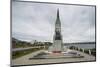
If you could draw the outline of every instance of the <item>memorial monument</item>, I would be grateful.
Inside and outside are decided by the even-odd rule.
[[[84,57],[79,55],[79,54],[76,53],[78,52],[75,52],[69,49],[68,51],[67,48],[65,50],[63,43],[61,32],[61,25],[59,13],[59,9],[57,9],[57,16],[55,24],[55,30],[53,38],[53,42],[52,46],[50,46],[48,50],[44,50],[38,53],[31,58],[29,59],[45,59],[43,58],[48,59],[62,58],[67,58],[78,57],[76,58],[81,57]],[[69,50],[70,50],[70,51],[69,52]]]
[[[63,50],[62,38],[61,31],[61,25],[59,13],[59,8],[57,11],[57,16],[55,24],[55,31],[53,39],[53,44],[52,49],[50,49],[51,52],[56,53],[61,53]]]

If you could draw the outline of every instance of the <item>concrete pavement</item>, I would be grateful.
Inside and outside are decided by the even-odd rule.
[[[31,58],[36,55],[37,53],[44,52],[45,50],[40,50],[27,55],[21,57],[16,59],[14,59],[12,60],[12,65],[46,64],[46,63],[60,63],[60,62],[80,62],[80,61],[94,61],[95,60],[95,57],[90,55],[89,55],[79,51],[76,51],[78,53],[85,57],[84,58],[60,58],[60,59],[59,58],[58,59],[32,59],[32,60],[29,60],[29,58]],[[75,50],[74,51],[75,51]]]

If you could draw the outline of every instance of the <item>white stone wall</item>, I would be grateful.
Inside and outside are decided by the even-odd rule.
[[[49,49],[49,51],[52,51],[50,52],[55,51],[63,51],[63,47],[62,40],[55,40],[53,44]]]

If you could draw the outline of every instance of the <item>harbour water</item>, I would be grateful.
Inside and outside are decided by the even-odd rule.
[[[86,49],[90,49],[95,48],[96,44],[66,44],[63,46],[68,47],[73,46]]]

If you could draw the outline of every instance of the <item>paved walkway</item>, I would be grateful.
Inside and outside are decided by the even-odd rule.
[[[28,64],[29,65],[30,64],[60,63],[60,62],[80,62],[80,61],[94,61],[95,60],[95,57],[94,56],[89,55],[82,52],[76,51],[77,52],[80,54],[85,57],[84,58],[67,58],[65,59],[65,58],[61,58],[61,59],[32,59],[32,60],[29,60],[29,58],[31,58],[36,55],[37,53],[44,52],[44,50],[37,51],[27,55],[21,57],[13,60],[12,60],[12,65],[27,65]],[[74,51],[75,51],[75,50]]]

